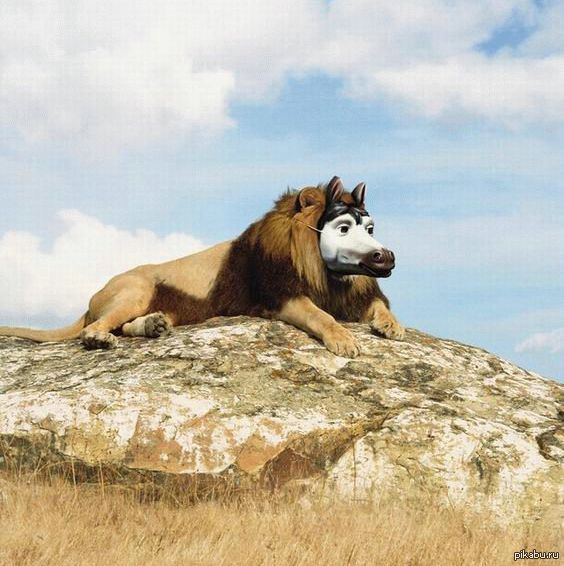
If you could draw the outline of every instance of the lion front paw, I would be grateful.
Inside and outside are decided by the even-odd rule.
[[[340,356],[353,358],[359,355],[360,349],[352,333],[347,329],[339,325],[335,325],[324,337],[324,343],[327,349],[333,353]]]
[[[373,331],[378,333],[389,339],[399,340],[403,340],[405,336],[405,329],[390,311],[381,312],[371,321],[370,326]]]

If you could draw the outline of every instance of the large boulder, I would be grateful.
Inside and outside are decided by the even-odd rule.
[[[492,511],[500,518],[536,517],[557,511],[561,500],[563,446],[561,385],[520,368],[478,348],[408,330],[405,342],[396,342],[373,336],[365,324],[347,324],[360,342],[363,354],[354,360],[335,356],[306,334],[284,323],[242,317],[213,319],[199,325],[174,329],[169,336],[156,340],[123,338],[115,351],[85,351],[77,341],[39,345],[16,338],[0,338],[0,466],[72,474],[72,480],[173,487],[191,493],[252,485],[359,499],[398,498]]]

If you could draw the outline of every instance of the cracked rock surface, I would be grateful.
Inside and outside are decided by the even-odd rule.
[[[255,318],[215,318],[202,324],[174,329],[170,335],[159,339],[121,338],[115,351],[85,351],[78,341],[38,344],[15,338],[0,338],[0,466],[68,473],[71,468],[74,480],[129,484],[173,485],[186,491],[257,484],[286,490],[295,486],[312,493],[358,499],[398,498],[491,511],[501,519],[532,518],[561,511],[564,449],[562,386],[516,366],[478,348],[408,330],[404,343],[374,337],[365,324],[347,324],[361,345],[362,354],[353,360],[333,355],[306,334],[286,324]]]

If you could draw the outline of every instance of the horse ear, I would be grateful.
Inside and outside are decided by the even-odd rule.
[[[341,198],[344,192],[344,188],[343,184],[341,180],[338,176],[334,176],[329,182],[326,188],[326,194],[328,203],[338,200]]]
[[[352,192],[352,196],[357,206],[360,208],[364,207],[365,198],[366,190],[366,185],[363,181],[356,186]]]

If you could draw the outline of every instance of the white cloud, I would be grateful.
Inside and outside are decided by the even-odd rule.
[[[500,123],[512,129],[533,123],[549,124],[564,121],[564,55],[535,59],[500,56],[492,58],[477,54],[466,54],[436,62],[426,62],[402,68],[384,69],[366,75],[362,81],[351,87],[352,94],[366,98],[380,93],[391,99],[404,101],[415,111],[429,118],[444,118],[457,121],[462,116],[477,117]]]
[[[148,230],[125,231],[103,223],[76,210],[63,210],[58,214],[63,223],[63,230],[48,250],[44,250],[39,239],[29,232],[7,232],[0,239],[0,263],[2,270],[0,281],[0,313],[7,315],[55,315],[59,317],[77,316],[86,310],[90,296],[104,285],[110,277],[140,264],[160,262],[193,253],[205,247],[200,241],[186,234],[176,233],[161,237]]]
[[[84,151],[106,152],[122,146],[138,145],[179,133],[185,134],[198,129],[220,130],[232,124],[226,113],[229,98],[234,86],[234,75],[227,69],[195,69],[192,57],[167,40],[166,25],[160,42],[154,34],[159,28],[158,19],[151,25],[150,3],[141,3],[137,17],[123,5],[113,4],[112,11],[90,2],[81,2],[70,5],[54,2],[24,4],[18,2],[3,10],[4,18],[0,17],[0,34],[3,39],[0,79],[3,86],[0,96],[0,120],[5,128],[12,129],[29,142],[59,140],[73,143],[79,141]]]
[[[321,48],[315,53],[318,65],[335,73],[352,79],[370,75],[378,70],[399,68],[424,62],[431,63],[465,54],[490,37],[508,18],[513,17],[529,20],[533,10],[534,3],[528,0],[477,0],[470,2],[466,0],[427,0],[391,2],[387,0],[334,0],[330,5],[327,20],[327,31]]]
[[[194,133],[214,134],[234,124],[227,110],[234,97],[241,99],[263,98],[279,83],[284,72],[297,64],[297,56],[312,36],[307,29],[317,20],[316,2],[290,0],[276,10],[274,1],[249,0],[233,3],[216,0],[170,1],[165,3],[154,0],[133,0],[108,3],[80,0],[70,3],[48,0],[33,2],[6,0],[0,8],[0,35],[2,39],[0,63],[0,124],[29,142],[62,141],[79,145],[85,151],[110,152],[121,147],[136,146]]]
[[[352,1],[337,1],[333,3],[330,17],[339,31],[328,45],[333,47],[321,56],[320,65],[345,79],[349,96],[367,99],[383,98],[404,104],[403,109],[433,119],[458,120],[462,117],[479,117],[514,129],[532,123],[551,124],[564,121],[564,36],[555,21],[564,20],[562,7],[539,11],[534,2],[503,0],[491,2],[424,0],[420,2]],[[479,52],[478,46],[492,37],[501,26],[511,18],[535,29],[523,46],[513,49],[503,48],[492,57]]]
[[[552,331],[536,333],[530,336],[521,342],[516,346],[515,351],[519,353],[524,352],[541,352],[558,353],[564,350],[564,328],[558,328]]]
[[[518,52],[527,56],[545,57],[558,53],[562,53],[564,49],[564,40],[563,36],[564,22],[564,3],[556,1],[549,5],[547,9],[537,14],[537,30],[519,47]]]
[[[320,71],[343,79],[347,95],[375,100],[386,98],[405,103],[408,109],[432,119],[467,114],[514,127],[529,123],[563,121],[561,101],[564,97],[564,49],[561,31],[562,9],[552,5],[541,11],[533,0],[407,0],[401,1],[373,0],[289,0],[282,5],[274,0],[243,0],[239,2],[188,0],[125,0],[109,3],[78,0],[74,2],[5,0],[0,7],[0,125],[28,142],[63,142],[86,151],[103,152],[196,134],[209,135],[234,125],[229,108],[234,101],[262,101],[275,95],[289,76]],[[535,31],[522,46],[488,57],[476,49],[511,18],[527,23]]]

